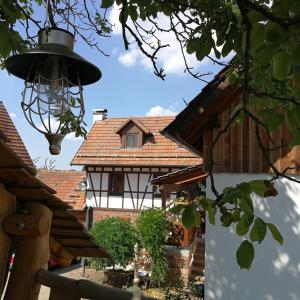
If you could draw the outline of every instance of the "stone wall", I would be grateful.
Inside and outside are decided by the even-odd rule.
[[[168,282],[172,284],[178,283],[181,279],[185,282],[183,283],[188,283],[189,267],[191,248],[181,249],[174,247],[170,246],[166,246],[167,256],[169,267]]]

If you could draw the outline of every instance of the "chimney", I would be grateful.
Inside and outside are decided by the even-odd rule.
[[[97,121],[101,121],[106,119],[107,117],[107,109],[94,109],[93,112],[93,123],[95,123]]]

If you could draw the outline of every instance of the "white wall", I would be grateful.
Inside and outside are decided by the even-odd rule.
[[[266,238],[261,244],[256,246],[256,253],[252,268],[250,271],[240,269],[236,263],[235,252],[242,240],[226,228],[221,227],[218,221],[214,227],[207,220],[206,233],[206,257],[205,261],[206,265],[206,295],[205,300],[219,299],[226,300],[300,300],[300,184],[289,181],[285,179],[280,179],[275,183],[279,193],[277,197],[272,197],[265,200],[257,198],[255,200],[255,206],[256,214],[260,216],[265,220],[274,223],[280,230],[285,240],[283,246],[279,246],[273,239],[268,231]],[[226,186],[233,186],[240,182],[260,178],[267,178],[268,175],[228,174],[217,174],[215,177],[216,185],[220,192]],[[212,197],[209,186],[208,184],[207,191],[207,196]]]
[[[151,183],[152,175],[149,177],[150,174],[145,173],[140,175],[139,184],[139,190],[138,187],[138,173],[128,173],[128,178],[130,182],[130,188],[128,183],[127,177],[125,174],[124,183],[124,209],[137,209],[147,207],[152,207],[152,187]],[[101,177],[100,173],[92,173],[88,176],[87,185],[87,192],[86,203],[91,206],[95,207],[110,208],[122,208],[122,196],[109,196],[109,204],[107,207],[107,201],[108,179],[109,173],[102,172],[102,185],[101,182]],[[162,201],[160,197],[155,197],[153,202],[155,207],[161,207]],[[144,192],[147,187],[147,192],[144,198]],[[132,195],[131,197],[130,189],[131,187]],[[173,199],[176,196],[172,195]],[[100,186],[101,188],[101,194],[100,191]],[[93,188],[95,192],[92,191]]]

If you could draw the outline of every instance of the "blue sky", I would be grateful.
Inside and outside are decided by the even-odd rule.
[[[101,44],[110,57],[106,57],[97,51],[90,48],[82,41],[78,40],[75,46],[75,51],[98,66],[101,70],[103,75],[100,81],[84,88],[84,98],[86,110],[85,120],[89,129],[92,125],[92,110],[96,108],[108,108],[108,117],[141,116],[148,114],[159,114],[179,113],[185,106],[183,99],[188,102],[202,90],[203,83],[183,73],[181,58],[178,47],[171,38],[169,48],[160,57],[160,64],[167,69],[167,80],[163,81],[154,75],[148,61],[139,53],[134,44],[127,53],[123,45],[121,36],[117,28],[111,38],[103,39]],[[20,105],[21,101],[21,95],[24,85],[23,81],[13,76],[9,76],[6,71],[0,71],[0,98],[4,103],[14,122],[30,154],[33,159],[40,157],[38,165],[42,165],[45,159],[54,159],[56,168],[61,169],[75,168],[69,165],[72,158],[82,143],[82,139],[67,138],[63,141],[61,154],[57,156],[51,156],[48,150],[48,144],[43,135],[37,132],[29,126],[24,118]],[[199,66],[200,72],[215,71],[215,67],[208,62]],[[195,61],[191,56],[191,64]]]

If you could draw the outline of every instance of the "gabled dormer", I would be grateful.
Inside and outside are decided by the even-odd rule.
[[[116,131],[116,133],[120,135],[121,147],[121,148],[126,149],[138,149],[142,148],[144,143],[145,143],[146,138],[150,136],[152,134],[151,133],[148,128],[141,123],[141,122],[134,118],[130,118],[124,122]]]

